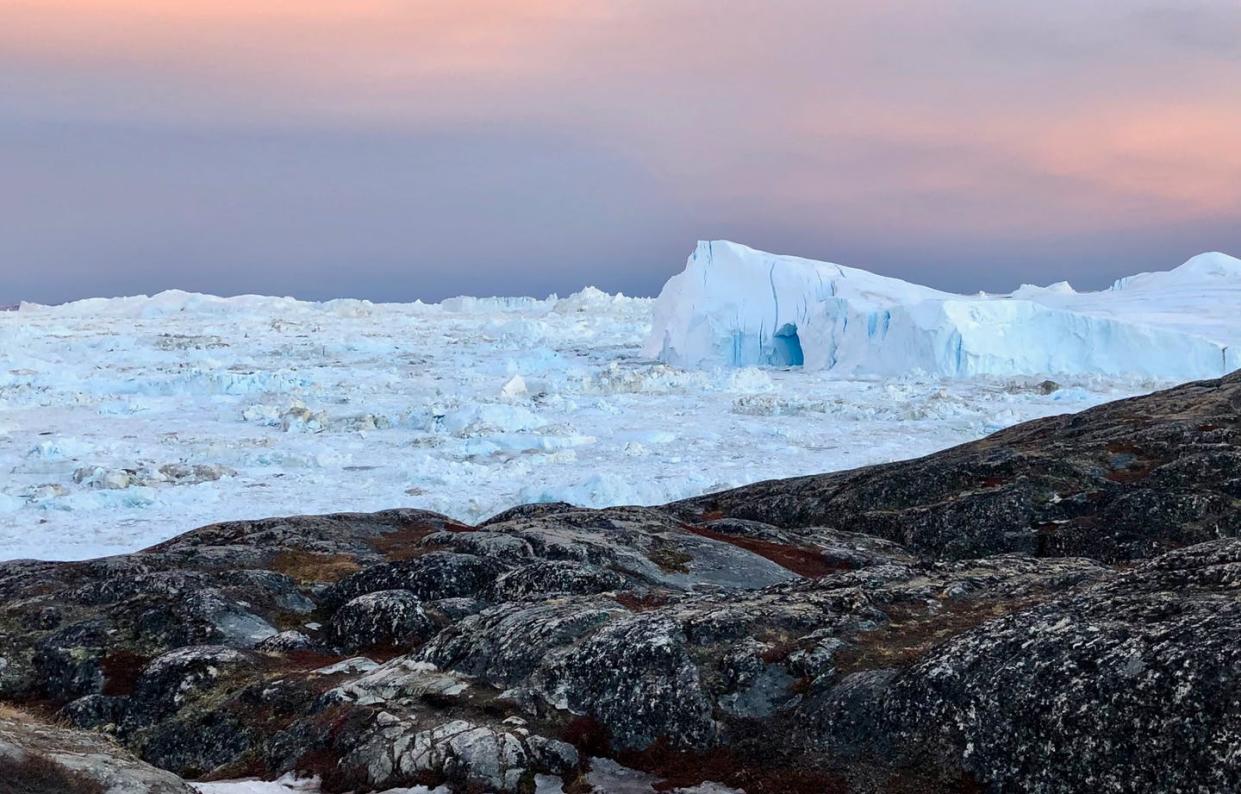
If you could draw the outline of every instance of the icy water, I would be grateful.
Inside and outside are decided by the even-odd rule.
[[[421,507],[471,522],[518,503],[558,499],[582,505],[653,504],[763,479],[827,471],[923,455],[1031,418],[1072,411],[1153,388],[1159,384],[1082,381],[1043,395],[1033,379],[952,381],[916,377],[851,382],[795,369],[680,371],[639,356],[651,319],[652,301],[611,296],[590,289],[562,300],[462,298],[435,305],[336,301],[320,304],[270,298],[218,298],[175,293],[0,312],[0,558],[74,559],[135,550],[209,522],[285,514]]]

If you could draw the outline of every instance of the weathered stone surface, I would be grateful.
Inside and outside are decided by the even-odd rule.
[[[103,685],[102,661],[107,638],[108,625],[104,620],[94,619],[71,625],[59,630],[44,638],[37,644],[33,662],[37,674],[42,678],[44,690],[51,698],[68,699],[100,691]]]
[[[192,646],[169,652],[151,661],[141,672],[130,701],[129,714],[134,722],[147,722],[176,711],[196,694],[208,691],[223,674],[252,663],[246,655],[234,649],[222,646]]]
[[[474,555],[445,552],[433,552],[410,560],[383,564],[370,567],[349,576],[331,587],[323,596],[327,605],[342,604],[359,596],[383,590],[406,590],[422,601],[475,595],[487,587],[506,566],[492,559]]]
[[[570,646],[608,621],[629,614],[617,602],[606,599],[577,600],[558,599],[539,603],[508,603],[497,605],[465,619],[441,632],[420,651],[418,658],[474,676],[496,686],[507,688],[525,679],[551,650]]]
[[[1230,538],[1169,553],[1098,584],[986,624],[942,646],[896,677],[883,699],[884,716],[894,739],[942,756],[938,763],[962,763],[975,777],[1001,789],[1070,791],[1089,783],[1094,790],[1241,790],[1241,543]]]
[[[621,589],[626,585],[626,580],[618,574],[598,567],[569,560],[536,561],[500,575],[488,591],[489,598],[500,601],[515,600],[538,594],[563,593],[586,595]]]
[[[69,729],[42,721],[20,712],[0,708],[0,789],[15,794],[193,794],[193,789],[175,775],[144,763],[106,737],[99,734]]]
[[[341,698],[364,705],[387,704],[391,702],[419,698],[433,697],[439,702],[458,698],[466,692],[470,685],[467,679],[454,673],[441,671],[432,664],[405,656],[396,659],[367,671],[360,677],[349,680],[328,694],[335,698]]]
[[[72,725],[79,728],[106,729],[114,731],[123,718],[128,704],[127,699],[99,694],[89,694],[68,703],[61,709],[61,715]]]
[[[350,653],[371,648],[409,647],[423,642],[437,631],[437,627],[423,608],[422,602],[408,590],[385,590],[370,593],[354,598],[337,610],[331,620],[330,633],[332,642],[344,651]]]
[[[589,713],[608,726],[616,749],[645,749],[662,736],[679,749],[708,747],[714,742],[717,729],[709,700],[704,696],[698,670],[689,653],[688,643],[680,624],[660,614],[631,616],[608,624],[572,648],[545,660],[533,679],[552,705],[576,713]]]
[[[313,639],[303,632],[295,630],[286,630],[266,638],[255,645],[255,650],[266,653],[285,653],[291,651],[320,651],[324,648]]]
[[[466,785],[482,785],[493,791],[517,792],[523,781],[532,778],[531,755],[519,735],[458,720],[423,729],[409,725],[390,715],[381,713],[372,732],[345,761],[346,765],[364,770],[366,782],[378,788],[388,788],[405,782],[431,778]]]

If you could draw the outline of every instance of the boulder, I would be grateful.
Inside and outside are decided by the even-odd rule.
[[[408,590],[383,590],[356,597],[342,606],[332,617],[329,632],[332,643],[347,653],[351,653],[372,648],[401,648],[421,644],[439,629],[425,611],[420,600]]]

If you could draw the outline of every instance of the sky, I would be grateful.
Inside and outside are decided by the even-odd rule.
[[[174,288],[215,293],[437,300],[455,294],[565,294],[588,284],[628,294],[654,295],[701,239],[731,239],[768,250],[833,261],[956,291],[999,290],[1066,279],[1079,288],[1100,288],[1122,274],[1173,267],[1202,250],[1241,254],[1241,5],[1231,0],[1049,0],[1039,3],[951,0],[832,2],[825,0],[246,0],[0,0],[0,303],[148,293]]]

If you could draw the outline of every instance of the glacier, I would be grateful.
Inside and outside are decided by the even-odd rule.
[[[760,251],[729,241],[699,242],[683,271],[668,280],[656,301],[651,331],[643,347],[644,354],[682,368],[769,366],[825,370],[845,377],[920,374],[940,377],[1089,375],[1183,380],[1219,376],[1241,367],[1241,260],[1219,253],[1200,254],[1172,271],[1142,274],[1117,280],[1108,290],[1078,293],[1064,281],[1047,287],[1025,285],[1007,295],[959,295],[841,265]]]

